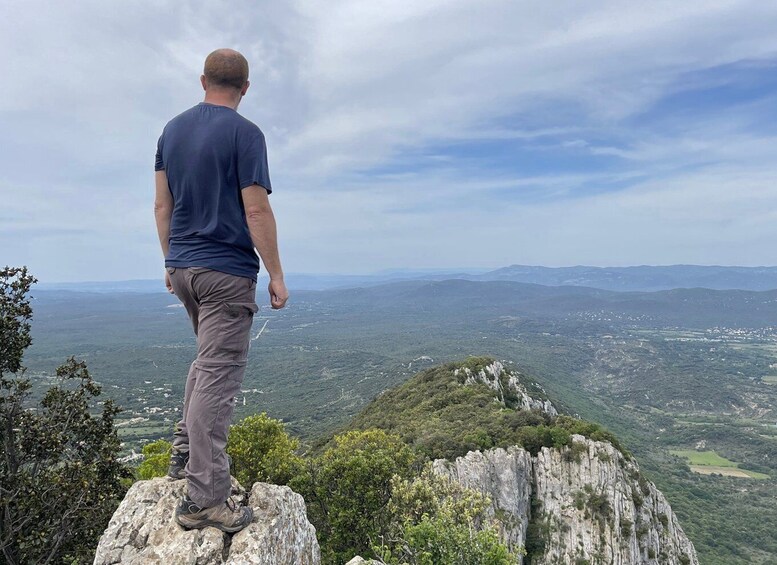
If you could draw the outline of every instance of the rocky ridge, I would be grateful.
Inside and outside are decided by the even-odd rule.
[[[695,551],[662,493],[641,475],[635,461],[626,458],[610,444],[575,435],[571,447],[542,449],[536,457],[519,447],[472,452],[451,462],[440,458],[433,463],[433,471],[490,496],[492,516],[496,517],[502,540],[514,548],[524,547],[530,552],[532,565],[567,563],[609,563],[615,565],[699,564]]]

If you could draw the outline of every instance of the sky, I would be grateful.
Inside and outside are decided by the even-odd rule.
[[[153,161],[157,138],[168,119],[203,100],[199,78],[205,56],[219,46],[243,51],[251,66],[251,86],[238,111],[261,127],[266,135],[282,260],[287,273],[365,273],[388,269],[495,268],[512,264],[620,266],[646,264],[776,265],[777,257],[777,3],[759,0],[544,2],[514,0],[237,1],[142,0],[50,2],[2,0],[0,14],[0,265],[26,265],[41,282],[161,278],[163,263],[153,219]]]

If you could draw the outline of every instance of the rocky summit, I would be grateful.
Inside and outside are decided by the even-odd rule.
[[[254,511],[254,522],[235,535],[226,534],[215,528],[210,527],[199,530],[184,530],[174,520],[174,509],[185,488],[186,481],[159,478],[134,483],[112,518],[98,545],[94,561],[94,565],[144,565],[148,564],[171,565],[319,565],[320,553],[314,527],[307,520],[305,504],[301,496],[287,487],[255,482],[250,492],[246,492],[237,482],[233,482],[233,496],[246,498]]]

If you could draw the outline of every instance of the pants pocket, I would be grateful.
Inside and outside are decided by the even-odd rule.
[[[224,307],[228,318],[233,319],[239,319],[246,316],[253,316],[258,310],[257,304],[250,302],[230,302],[228,303],[224,303]]]

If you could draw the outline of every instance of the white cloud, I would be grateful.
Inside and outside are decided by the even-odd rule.
[[[0,263],[30,263],[46,279],[103,279],[153,276],[159,267],[151,214],[151,164],[156,138],[165,120],[201,99],[198,76],[204,56],[215,47],[231,45],[243,51],[252,63],[252,87],[240,110],[262,126],[268,138],[277,209],[288,271],[360,271],[394,266],[497,265],[516,262],[559,263],[732,262],[776,262],[768,238],[777,235],[765,210],[774,203],[765,188],[773,185],[775,139],[749,125],[759,108],[741,107],[704,125],[679,123],[673,132],[643,126],[631,130],[628,121],[668,94],[701,85],[707,69],[749,61],[773,60],[777,54],[777,4],[755,1],[547,3],[521,1],[231,2],[61,2],[5,1],[0,26],[0,73],[5,78],[0,98],[0,219]],[[501,171],[457,169],[457,161],[434,147],[485,140],[534,143],[625,163],[613,170],[511,174]],[[404,154],[427,151],[432,167],[373,177],[359,171],[388,167]],[[597,183],[624,185],[621,192],[585,195]],[[751,211],[747,198],[760,204]]]

